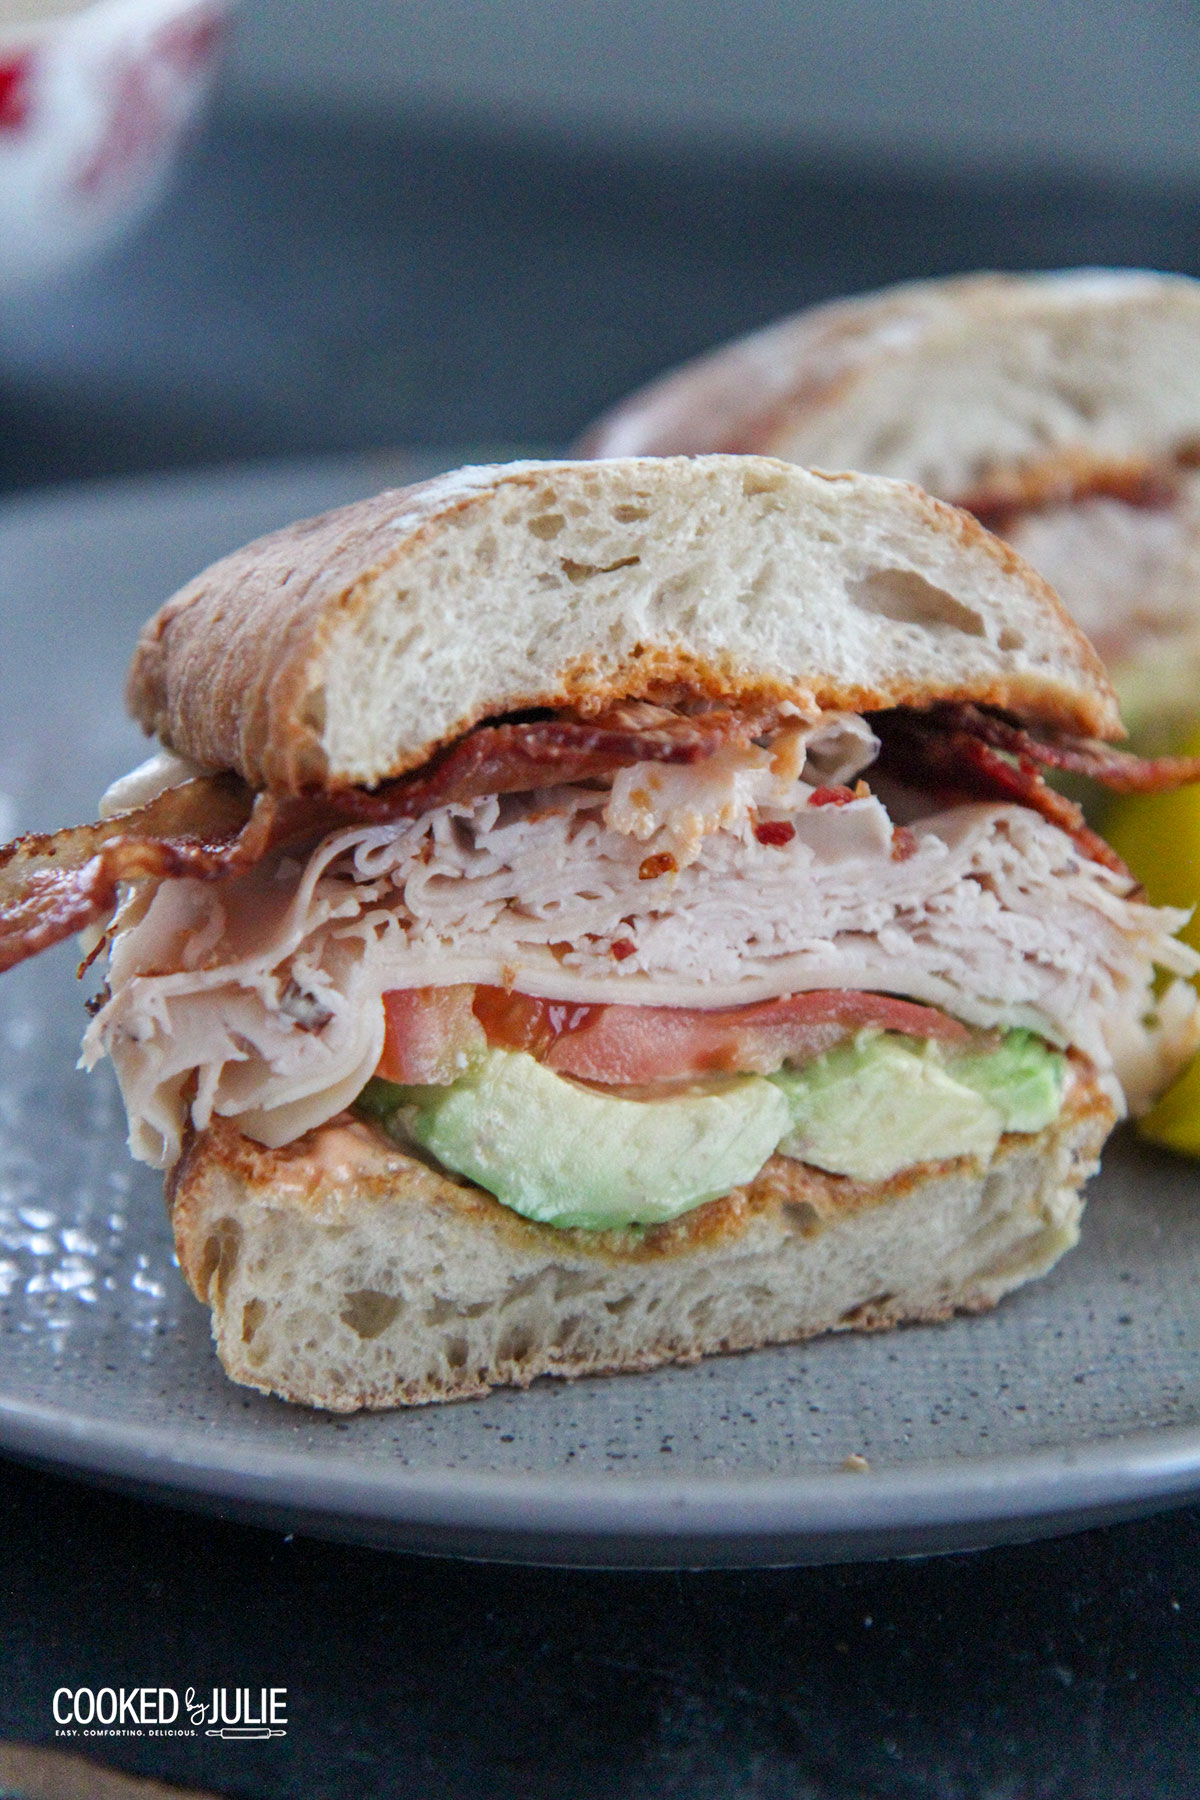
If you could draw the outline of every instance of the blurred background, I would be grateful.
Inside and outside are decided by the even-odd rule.
[[[1200,273],[1200,6],[1176,0],[842,0],[837,7],[766,0],[363,0],[240,0],[224,23],[211,94],[188,126],[172,171],[121,238],[0,288],[0,485],[10,489],[86,475],[402,445],[449,450],[565,446],[599,409],[654,372],[718,340],[812,301],[910,276],[973,268],[1132,262]],[[0,41],[0,201],[5,141],[22,97]],[[33,11],[35,0],[6,0],[13,17]]]

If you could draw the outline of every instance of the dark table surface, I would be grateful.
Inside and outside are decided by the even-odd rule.
[[[51,1696],[57,1686],[286,1686],[288,1736],[263,1744],[191,1739],[162,1744],[104,1742],[94,1753],[110,1764],[235,1796],[423,1800],[874,1800],[881,1795],[950,1800],[1181,1800],[1200,1791],[1197,1727],[1200,1516],[1195,1510],[1057,1542],[918,1562],[743,1573],[642,1574],[528,1570],[387,1555],[207,1521],[9,1466],[0,1487],[0,1633],[5,1661],[0,1736],[52,1743]]]
[[[269,1743],[106,1741],[91,1752],[110,1765],[235,1796],[580,1796],[793,1797],[797,1800],[1183,1800],[1200,1792],[1200,1513],[1196,1509],[1045,1544],[917,1563],[736,1574],[631,1575],[486,1568],[354,1550],[195,1517],[0,1463],[0,1738],[54,1745],[51,1697],[59,1685],[287,1686],[288,1736]],[[0,486],[11,488],[121,471],[369,446],[564,443],[603,405],[668,363],[791,307],[904,277],[970,268],[1129,263],[1198,271],[1199,190],[769,165],[747,156],[624,153],[450,131],[436,124],[274,120],[219,108],[193,147],[168,202],[135,240],[45,292],[7,300],[0,316]]]

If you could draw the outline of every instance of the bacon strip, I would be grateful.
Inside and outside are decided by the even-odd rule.
[[[1040,765],[1083,775],[1118,793],[1155,793],[1200,781],[1200,757],[1165,756],[1149,760],[1093,739],[1041,736],[998,715],[973,705],[942,705],[927,715],[933,723],[964,731],[995,748]]]
[[[312,799],[311,806],[326,800],[340,819],[373,821],[415,816],[439,806],[480,797],[603,778],[619,768],[641,761],[689,764],[704,759],[728,743],[747,744],[775,723],[772,715],[735,714],[721,709],[690,716],[641,703],[628,703],[588,721],[560,713],[547,718],[479,726],[419,770],[375,790],[349,789]]]
[[[233,776],[194,780],[161,794],[138,810],[99,823],[21,838],[0,849],[0,972],[105,917],[115,907],[120,883],[188,875],[213,880],[255,860],[249,830],[254,796]]]
[[[300,796],[255,795],[233,774],[197,779],[160,795],[145,806],[107,821],[18,840],[0,851],[0,971],[101,920],[114,909],[121,884],[184,877],[214,881],[245,872],[274,847],[314,836],[347,823],[385,823],[477,797],[598,779],[636,762],[695,763],[730,743],[748,743],[774,724],[771,714],[736,714],[718,709],[691,715],[633,701],[588,720],[566,713],[477,727],[418,770],[373,790],[352,788]],[[903,709],[873,717],[887,764],[904,779],[923,781],[949,794],[1006,799],[1030,806],[1067,832],[1090,859],[1127,873],[1111,848],[1087,826],[1078,807],[1046,785],[1038,765],[1083,773],[1120,792],[1155,792],[1200,779],[1200,758],[1142,759],[1087,739],[1040,737],[998,714],[969,705],[944,705],[919,714]],[[839,803],[842,791],[819,790],[818,800]]]
[[[1128,868],[1108,843],[1089,827],[1078,804],[1048,786],[1031,754],[1020,754],[1011,762],[974,729],[974,725],[936,708],[925,714],[899,709],[872,716],[872,727],[882,744],[878,765],[908,785],[929,788],[949,805],[963,798],[1006,801],[1028,806],[1069,835],[1085,857],[1133,880]],[[974,713],[975,708],[962,708],[953,712]]]
[[[457,801],[599,778],[639,760],[691,764],[731,742],[748,742],[771,724],[770,718],[717,710],[691,716],[632,702],[588,721],[566,714],[478,727],[417,771],[373,790],[351,788],[303,796],[256,795],[233,774],[198,779],[166,791],[144,806],[102,822],[19,839],[0,850],[0,972],[110,915],[122,883],[185,877],[214,881],[245,872],[275,846],[318,835],[347,822],[390,822]]]

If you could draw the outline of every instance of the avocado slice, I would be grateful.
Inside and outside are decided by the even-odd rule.
[[[375,1078],[363,1089],[356,1108],[395,1135],[417,1141],[445,1167],[467,1176],[520,1214],[547,1224],[603,1229],[663,1222],[752,1179],[773,1152],[863,1180],[881,1180],[918,1163],[968,1155],[990,1159],[1002,1131],[1037,1132],[1058,1116],[1065,1079],[1066,1059],[1029,1031],[1011,1031],[992,1049],[956,1051],[935,1043],[870,1029],[798,1069],[726,1078],[711,1089],[654,1100],[629,1100],[559,1076],[523,1052],[489,1050],[472,1072],[447,1087],[400,1087]]]
[[[555,1074],[524,1052],[490,1050],[475,1071],[447,1088],[426,1090],[420,1104],[402,1109],[403,1128],[446,1167],[469,1177],[523,1216],[546,1224],[604,1229],[666,1221],[755,1177],[789,1126],[785,1096],[763,1076],[735,1077],[716,1091],[645,1101],[613,1097]]]
[[[1005,1131],[1030,1133],[1042,1130],[1059,1114],[1065,1085],[1067,1058],[1029,1030],[1017,1028],[1006,1033],[1000,1045],[991,1050],[948,1053],[945,1067],[954,1080],[966,1084],[1001,1109]]]
[[[881,1180],[918,1163],[968,1155],[989,1160],[1003,1131],[1039,1131],[1056,1116],[1062,1100],[1064,1059],[1028,1032],[1011,1032],[996,1050],[946,1055],[941,1046],[888,1033],[864,1033],[797,1070],[783,1070],[770,1078],[788,1098],[792,1127],[778,1145],[778,1153],[862,1180]]]

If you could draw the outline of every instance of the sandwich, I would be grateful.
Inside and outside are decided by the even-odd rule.
[[[1083,270],[1022,276],[984,275],[908,284],[801,312],[700,358],[619,404],[586,434],[585,452],[600,456],[754,450],[829,469],[854,468],[912,481],[969,511],[1012,544],[1048,579],[1109,666],[1133,740],[1147,750],[1170,748],[1196,716],[1200,663],[1200,283],[1186,277],[1125,270]]]
[[[76,931],[102,979],[81,1060],[111,1060],[128,1110],[132,1154],[163,1169],[182,1274],[210,1310],[219,1358],[236,1382],[334,1411],[461,1398],[540,1377],[631,1370],[850,1328],[877,1328],[983,1309],[1054,1262],[1077,1238],[1084,1186],[1115,1119],[1150,1102],[1196,1045],[1195,955],[1173,937],[1185,914],[1148,906],[1123,864],[1041,772],[1062,766],[1120,787],[1158,787],[1200,774],[1200,766],[1117,751],[1117,703],[1096,655],[1040,577],[971,518],[895,480],[815,474],[774,458],[717,456],[470,468],[290,527],[223,559],[171,599],[142,631],[129,678],[129,706],[161,749],[106,794],[97,823],[15,843],[0,854],[0,968]]]

